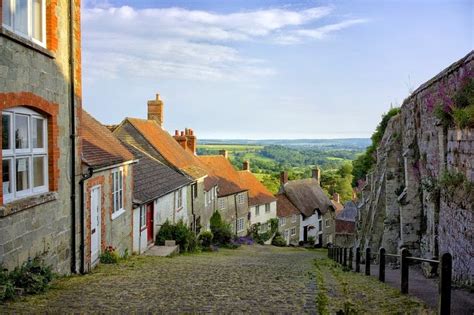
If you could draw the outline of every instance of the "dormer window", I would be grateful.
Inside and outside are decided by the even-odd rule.
[[[47,138],[47,119],[41,115],[25,107],[16,107],[2,112],[2,177],[3,195],[5,202],[8,202],[48,191],[48,161]]]
[[[46,45],[45,10],[45,0],[3,0],[2,7],[2,23],[4,27],[23,37],[24,37],[44,47]]]

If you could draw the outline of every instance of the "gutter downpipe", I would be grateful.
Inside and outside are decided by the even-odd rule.
[[[71,190],[70,194],[71,208],[71,232],[72,236],[71,243],[72,250],[71,251],[71,273],[77,273],[76,258],[76,193],[75,171],[76,157],[76,113],[75,106],[76,108],[75,95],[75,78],[74,41],[74,0],[70,0],[69,3],[69,65],[70,74],[69,72],[70,80],[70,125],[71,161],[70,159],[71,167],[71,172],[70,176],[71,182]]]
[[[84,188],[85,181],[93,176],[94,172],[93,168],[89,166],[87,174],[81,174],[81,178],[79,182],[80,186],[80,209],[81,209],[80,213],[81,223],[80,228],[81,226],[80,232],[81,236],[80,249],[80,272],[81,274],[85,274],[85,223],[84,206],[85,202],[84,193],[85,193]]]

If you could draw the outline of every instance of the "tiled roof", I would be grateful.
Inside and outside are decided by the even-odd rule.
[[[218,196],[220,197],[229,195],[248,190],[242,185],[240,177],[238,173],[232,165],[228,159],[223,156],[217,155],[212,156],[198,156],[199,160],[203,162],[203,164],[207,166],[207,169],[210,174],[218,179]]]
[[[278,194],[276,195],[277,201],[277,216],[280,217],[287,217],[294,214],[300,214],[300,212],[291,202],[286,196],[285,194]]]
[[[338,220],[342,220],[355,222],[357,216],[358,210],[356,205],[353,201],[349,201],[348,203],[347,201],[343,208],[340,212],[336,213],[336,219]]]
[[[276,200],[276,199],[270,191],[249,171],[239,171],[238,173],[240,177],[241,183],[244,188],[248,189],[249,201],[249,206],[260,205],[270,203]]]
[[[283,186],[283,190],[288,198],[300,211],[306,217],[312,216],[317,209],[321,214],[325,214],[329,209],[334,207],[328,197],[321,188],[317,180],[313,178],[305,179],[289,181]]]
[[[336,223],[335,230],[337,234],[354,234],[355,232],[355,222],[351,221],[340,220],[336,220]]]
[[[199,160],[199,159],[190,152],[182,148],[172,136],[158,125],[156,121],[132,118],[126,118],[147,140],[163,157],[167,161],[171,164],[187,173],[190,176],[195,179],[201,178],[207,175],[206,168]]]
[[[128,161],[133,160],[133,156],[109,130],[82,109],[81,131],[82,141],[82,161],[87,165],[94,168],[99,168],[121,163]]]
[[[134,192],[133,197],[135,202],[142,204],[158,198],[192,182],[188,177],[147,154],[131,144],[124,143],[124,144],[139,162],[134,167]]]

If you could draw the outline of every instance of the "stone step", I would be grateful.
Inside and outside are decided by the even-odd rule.
[[[171,256],[179,254],[179,246],[174,245],[176,246],[153,246],[145,252],[145,255],[150,256],[168,257]]]

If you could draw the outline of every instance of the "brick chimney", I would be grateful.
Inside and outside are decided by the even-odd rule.
[[[249,171],[250,173],[250,162],[247,160],[243,162],[243,168],[241,168],[245,171]]]
[[[286,171],[282,171],[280,174],[280,182],[281,186],[285,185],[288,181],[288,172]]]
[[[175,134],[173,137],[180,145],[183,149],[187,150],[188,149],[187,144],[187,138],[184,131],[175,130]]]
[[[312,178],[316,179],[318,183],[319,185],[320,183],[321,175],[321,171],[318,166],[317,168],[316,166],[316,168],[312,170]]]
[[[333,200],[338,203],[340,203],[340,197],[339,193],[334,193],[333,196]]]
[[[157,122],[162,128],[164,120],[163,118],[164,110],[164,106],[163,102],[160,98],[160,94],[156,94],[156,99],[154,100],[150,100],[147,102],[148,108],[148,120],[152,120]]]
[[[219,153],[219,155],[221,155],[225,157],[227,160],[228,158],[228,151],[226,150],[220,150]]]
[[[197,139],[195,135],[194,136],[194,131],[191,129],[185,129],[185,133],[187,141],[187,148],[194,154],[196,154],[197,144]]]

